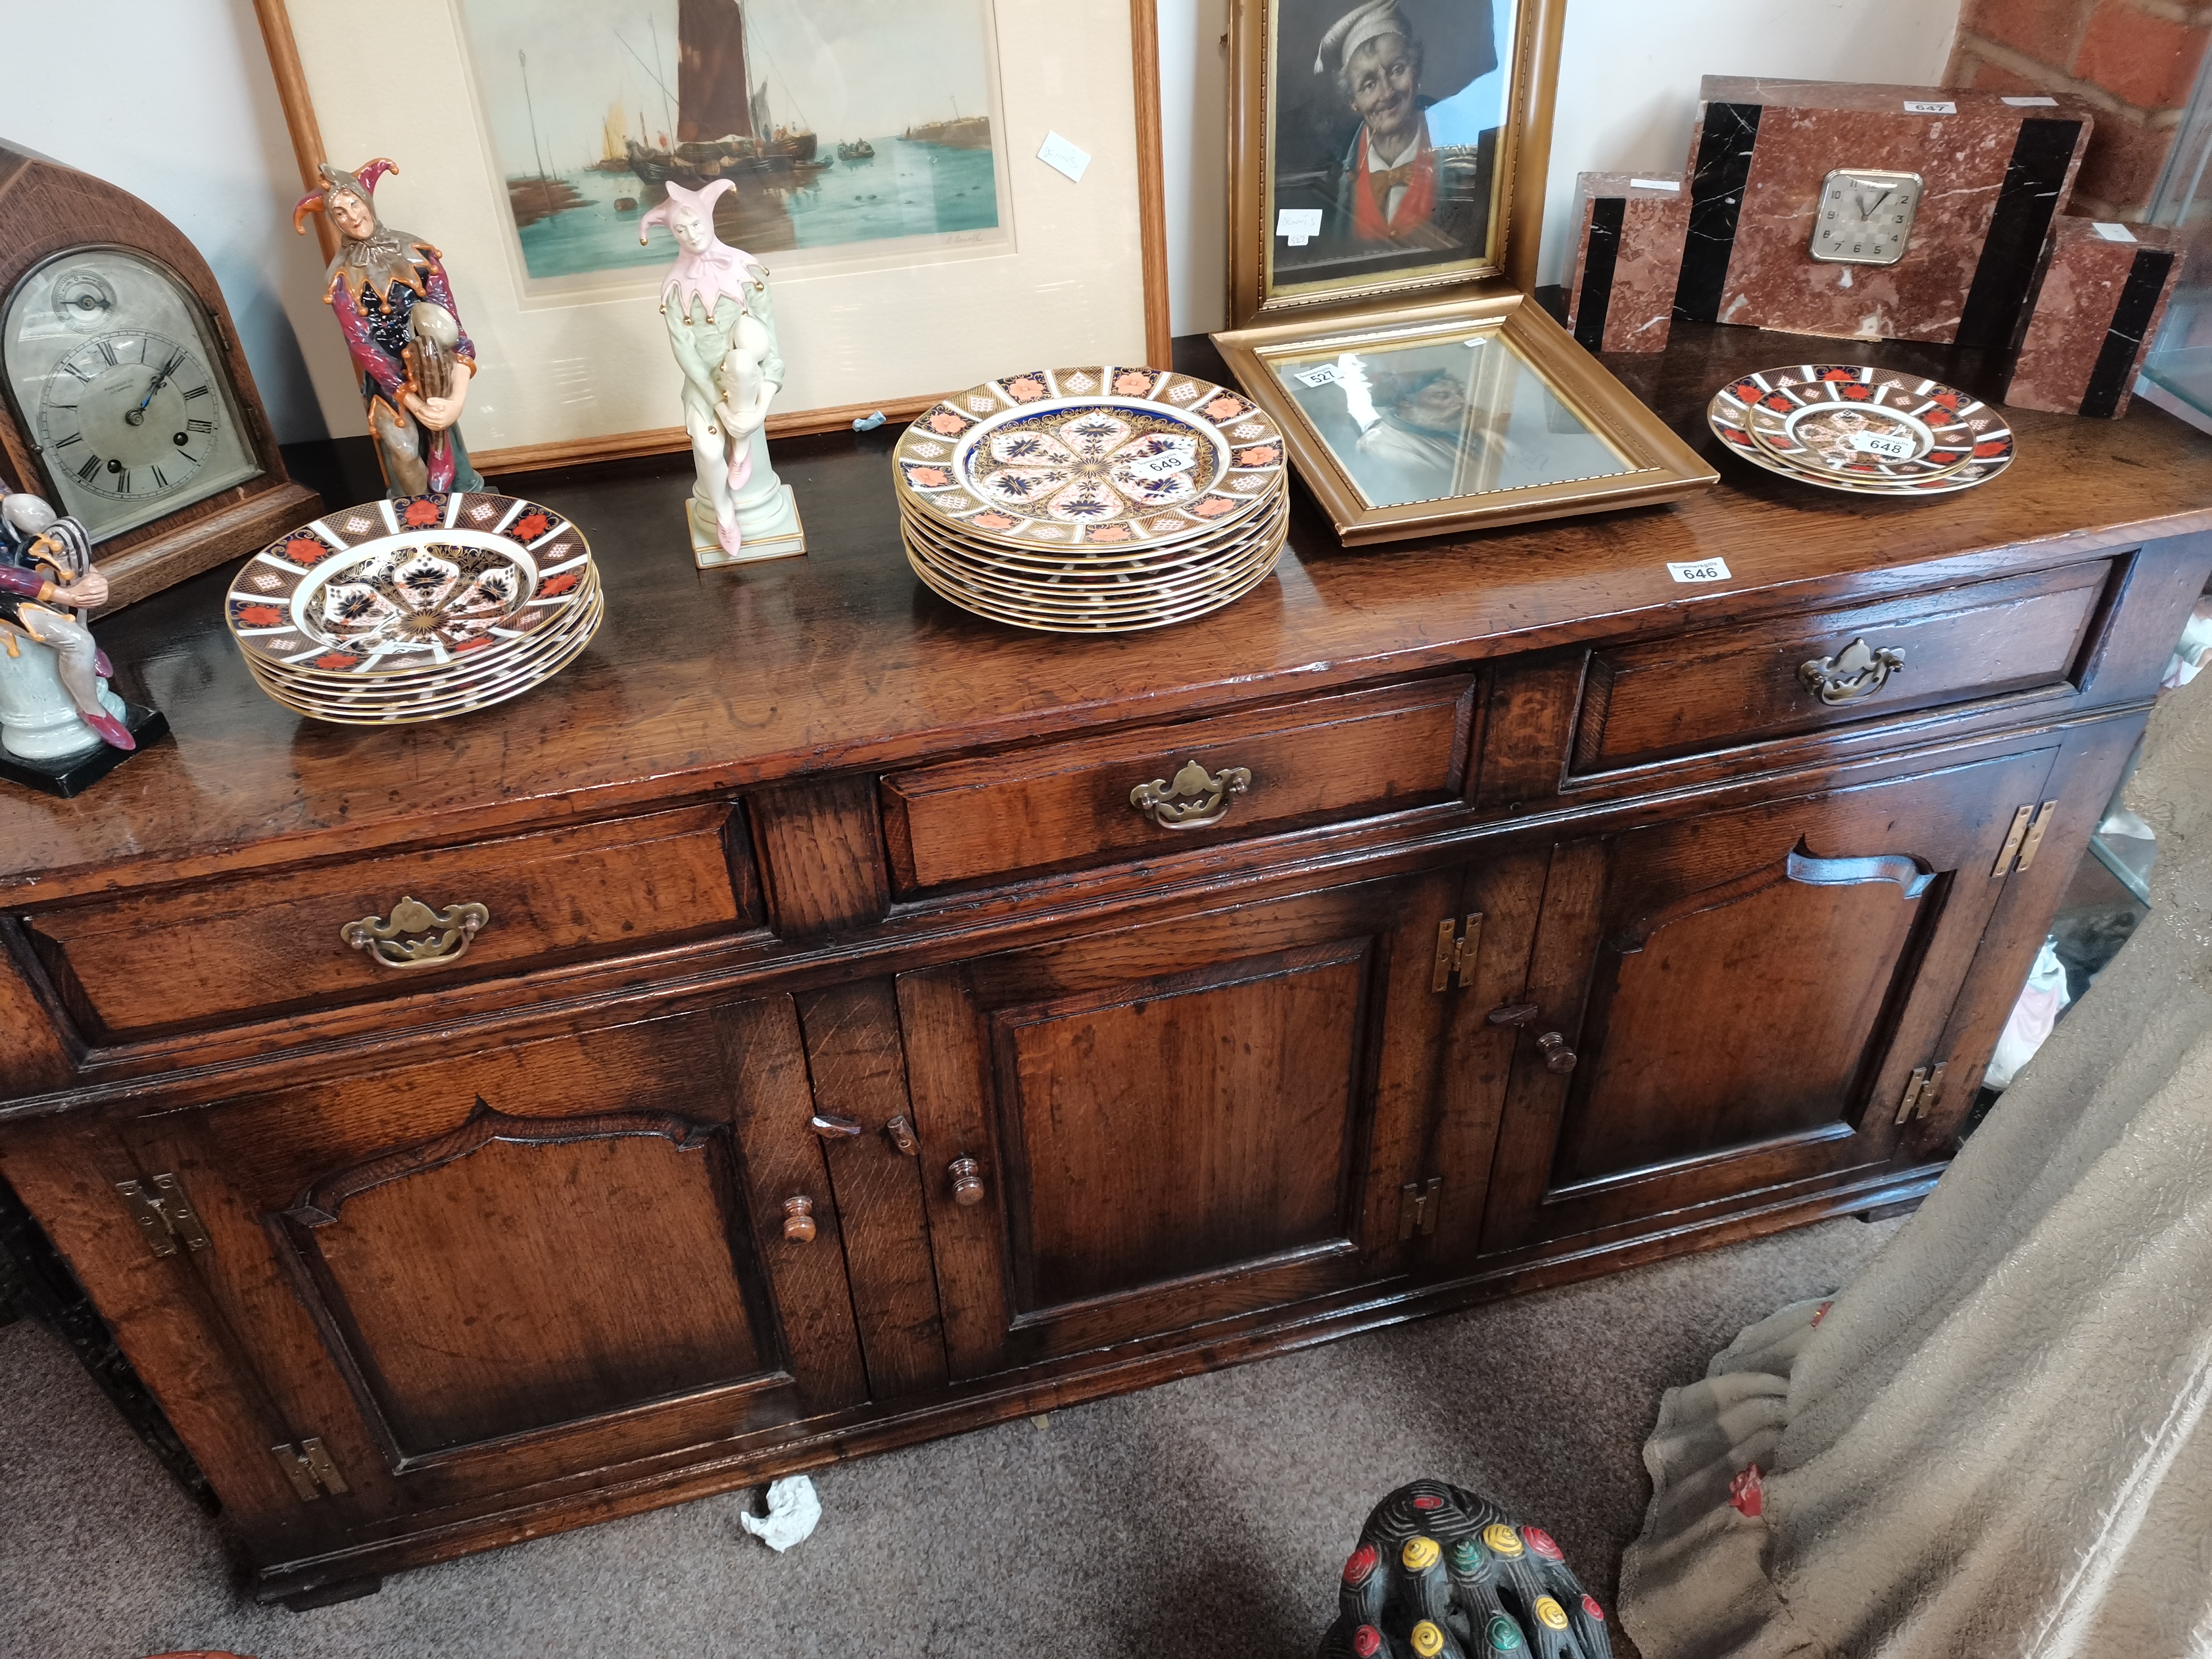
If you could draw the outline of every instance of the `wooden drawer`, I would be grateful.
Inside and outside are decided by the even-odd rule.
[[[759,905],[748,854],[731,841],[732,808],[719,803],[432,851],[400,853],[30,913],[20,919],[82,1032],[95,1043],[126,1040],[398,995],[462,981],[639,950],[757,924]],[[340,938],[348,922],[386,917],[407,896],[434,908],[472,902],[485,906],[489,917],[452,965],[390,969]]]
[[[1461,675],[1261,710],[1048,745],[1027,751],[960,761],[887,776],[882,781],[883,816],[895,886],[902,894],[1060,867],[1181,851],[1206,842],[1423,805],[1458,797],[1462,787],[1474,677]],[[1194,760],[1213,775],[1237,767],[1251,775],[1244,792],[1227,797],[1227,812],[1214,824],[1170,830],[1131,802],[1132,789],[1148,782],[1170,783]]]
[[[2092,627],[2114,575],[2113,561],[2100,561],[1862,606],[1753,622],[1592,653],[1571,748],[1573,772],[1587,774],[2039,688],[2080,689]],[[1804,664],[1842,656],[1858,640],[1871,652],[1893,652],[1902,665],[1862,696],[1827,702],[1801,675]]]

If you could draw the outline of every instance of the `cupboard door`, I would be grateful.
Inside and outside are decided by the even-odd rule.
[[[1609,1229],[1632,1233],[1656,1218],[1766,1191],[1778,1197],[1837,1182],[1890,1158],[1904,1091],[1936,1066],[1948,1014],[2014,860],[2000,860],[2020,809],[2038,803],[2055,753],[2048,750],[1558,845],[1553,848],[1481,1244],[1494,1252]]]
[[[809,1119],[805,1053],[790,999],[776,997],[705,1013],[658,1019],[143,1121],[128,1132],[140,1167],[175,1176],[204,1220],[210,1246],[179,1259],[214,1331],[265,1389],[274,1444],[319,1438],[347,1490],[323,1493],[362,1516],[435,1507],[692,1448],[850,1404],[866,1395],[835,1209]],[[805,1198],[813,1230],[786,1228],[787,1199]]]
[[[1400,1192],[1418,1170],[1448,1003],[1430,988],[1439,921],[1455,914],[1460,876],[1449,872],[1145,925],[902,975],[897,986],[952,1374],[961,1377],[1277,1306],[1401,1271]]]

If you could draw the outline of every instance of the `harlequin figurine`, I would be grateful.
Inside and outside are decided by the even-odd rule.
[[[641,244],[651,225],[665,224],[678,243],[680,254],[664,281],[660,307],[682,377],[686,428],[692,443],[697,481],[688,508],[695,562],[702,567],[802,554],[805,536],[792,490],[775,476],[766,447],[764,427],[769,408],[784,378],[764,267],[748,253],[721,242],[715,231],[712,208],[718,195],[734,187],[729,179],[714,179],[695,191],[668,181],[665,199],[641,219]]]
[[[475,348],[463,327],[439,249],[423,240],[385,228],[374,205],[374,189],[383,174],[399,171],[388,159],[377,158],[349,174],[324,164],[325,186],[301,198],[293,214],[295,231],[303,233],[307,212],[323,210],[344,240],[330,267],[325,300],[333,308],[357,373],[388,494],[394,498],[483,486],[470,464],[457,427],[477,365]]]
[[[137,747],[123,720],[126,706],[105,684],[112,667],[81,619],[63,607],[96,608],[106,601],[110,584],[92,565],[88,533],[74,517],[58,517],[43,499],[0,485],[0,749],[19,759],[46,762],[97,748],[101,742],[123,751]]]
[[[1493,1501],[1440,1481],[1424,1480],[1398,1488],[1377,1504],[1361,1529],[1359,1544],[1345,1565],[1339,1591],[1340,1612],[1321,1644],[1322,1659],[1373,1659],[1411,1654],[1421,1659],[1611,1659],[1610,1642],[1602,1610],[1575,1578],[1557,1544],[1541,1528],[1517,1524]]]

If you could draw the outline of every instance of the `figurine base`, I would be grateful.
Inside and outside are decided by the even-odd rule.
[[[745,538],[738,553],[732,555],[720,546],[712,516],[702,514],[696,498],[687,498],[686,507],[695,562],[699,568],[707,568],[802,556],[807,551],[792,488],[785,483],[781,489],[793,530],[780,535]]]
[[[123,750],[101,742],[88,750],[46,761],[23,759],[0,750],[0,779],[64,799],[74,797],[169,732],[166,718],[157,708],[126,702],[123,722],[139,746],[136,750]]]

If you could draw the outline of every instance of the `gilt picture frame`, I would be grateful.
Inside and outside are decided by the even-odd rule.
[[[1565,0],[1231,0],[1228,321],[1232,328],[1300,309],[1412,297],[1483,282],[1533,289]]]
[[[1528,295],[1500,289],[1485,295],[1374,311],[1273,320],[1213,337],[1238,385],[1278,422],[1297,472],[1348,546],[1667,501],[1713,485],[1719,475]]]
[[[480,469],[507,472],[684,449],[677,380],[656,302],[660,276],[677,252],[663,231],[638,255],[636,220],[661,198],[659,179],[729,173],[740,186],[721,198],[737,236],[763,236],[787,378],[768,422],[771,437],[835,429],[878,410],[896,421],[952,390],[1024,368],[1090,362],[1164,362],[1170,349],[1155,0],[1073,9],[1037,0],[957,0],[954,45],[916,70],[915,43],[884,38],[848,4],[799,6],[793,0],[619,0],[570,15],[576,0],[388,0],[372,40],[344,9],[255,0],[305,189],[324,161],[348,169],[381,155],[398,164],[377,196],[384,220],[440,247],[482,366],[467,415],[471,455]],[[364,92],[383,42],[408,42],[404,106]],[[1051,133],[1088,156],[1077,179],[1038,157]],[[711,77],[718,44],[734,60],[718,88]]]

